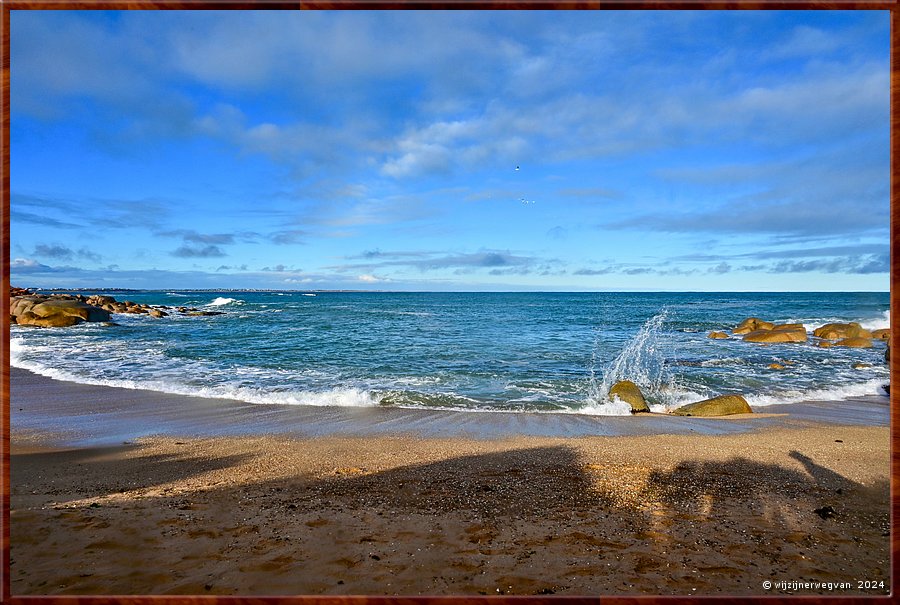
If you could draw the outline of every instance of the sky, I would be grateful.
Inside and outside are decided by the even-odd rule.
[[[221,288],[411,290],[888,291],[889,258],[889,13],[885,11],[316,12],[258,11],[11,11],[10,283],[28,288]]]

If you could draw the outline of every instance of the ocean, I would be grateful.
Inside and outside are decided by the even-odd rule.
[[[116,327],[87,322],[70,328],[40,329],[11,325],[10,365],[62,380],[264,404],[359,407],[378,406],[468,411],[547,412],[598,415],[629,415],[630,405],[606,397],[610,385],[628,378],[640,386],[653,411],[661,412],[723,393],[742,393],[754,408],[811,400],[836,400],[869,395],[886,396],[881,387],[890,378],[881,341],[871,349],[819,348],[811,342],[767,345],[707,338],[708,331],[731,329],[749,315],[780,323],[803,323],[809,331],[825,323],[855,321],[870,329],[890,327],[889,293],[469,293],[112,291],[117,300],[222,311],[223,315],[192,317],[175,314],[159,319],[143,315],[113,315]],[[771,363],[783,364],[783,370],[769,369]]]

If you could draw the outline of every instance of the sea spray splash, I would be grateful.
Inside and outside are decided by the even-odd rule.
[[[637,384],[650,403],[668,403],[673,378],[666,365],[661,345],[661,332],[669,313],[666,307],[643,324],[638,332],[625,346],[603,371],[602,378],[598,383],[595,372],[599,333],[595,342],[590,375],[589,400],[604,405],[609,404],[608,391],[619,380],[629,380]]]

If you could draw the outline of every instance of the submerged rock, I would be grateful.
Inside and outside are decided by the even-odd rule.
[[[778,363],[772,363],[770,364],[769,364],[768,368],[774,370],[783,370],[784,366]]]
[[[713,339],[726,339],[730,337],[727,333],[718,331],[712,331],[708,334],[708,338]]]
[[[683,406],[671,412],[672,415],[687,416],[701,416],[705,417],[720,416],[739,414],[752,413],[752,410],[742,395],[723,395],[717,397],[694,403]]]
[[[849,337],[834,343],[834,346],[839,346],[857,348],[872,348],[873,345],[871,339],[862,337]]]
[[[650,410],[638,386],[631,381],[624,380],[616,383],[611,387],[608,394],[610,398],[615,396],[622,401],[630,404],[632,408],[631,413],[649,412]]]

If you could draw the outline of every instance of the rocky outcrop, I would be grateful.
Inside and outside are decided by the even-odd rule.
[[[744,320],[733,329],[732,333],[736,335],[748,334],[754,331],[763,330],[770,330],[775,324],[753,317],[751,317]]]
[[[871,331],[872,338],[885,341],[889,340],[890,336],[890,328],[884,328],[882,329],[877,329]]]
[[[830,323],[817,328],[813,332],[814,336],[827,340],[837,340],[853,338],[860,338],[871,339],[872,335],[869,331],[861,327],[859,323],[853,322],[848,323]]]
[[[752,413],[752,410],[746,400],[740,395],[723,395],[720,396],[683,406],[670,413],[674,415],[685,416],[697,416],[708,417]]]
[[[42,327],[67,327],[83,322],[109,322],[111,314],[146,314],[155,318],[166,317],[170,314],[158,307],[132,301],[117,301],[113,296],[99,295],[90,296],[55,293],[48,295],[36,294],[22,288],[10,288],[10,322],[22,325]],[[178,309],[182,315],[195,316],[222,315],[223,311],[203,311],[193,308],[182,307]]]
[[[11,320],[20,325],[43,327],[68,327],[85,321],[94,322],[109,321],[110,313],[102,309],[73,298],[69,299],[31,296],[25,297],[14,297],[10,302],[10,310]]]
[[[632,413],[650,412],[650,410],[638,386],[631,381],[624,380],[616,383],[611,387],[608,394],[610,398],[616,397],[622,401],[630,404],[632,409]]]
[[[712,331],[708,334],[708,338],[713,339],[726,339],[730,337],[727,333],[719,331]]]
[[[802,324],[784,324],[778,325],[771,324],[772,327],[768,329],[759,329],[746,334],[743,339],[744,341],[762,343],[787,343],[806,342],[808,338],[805,328]]]

